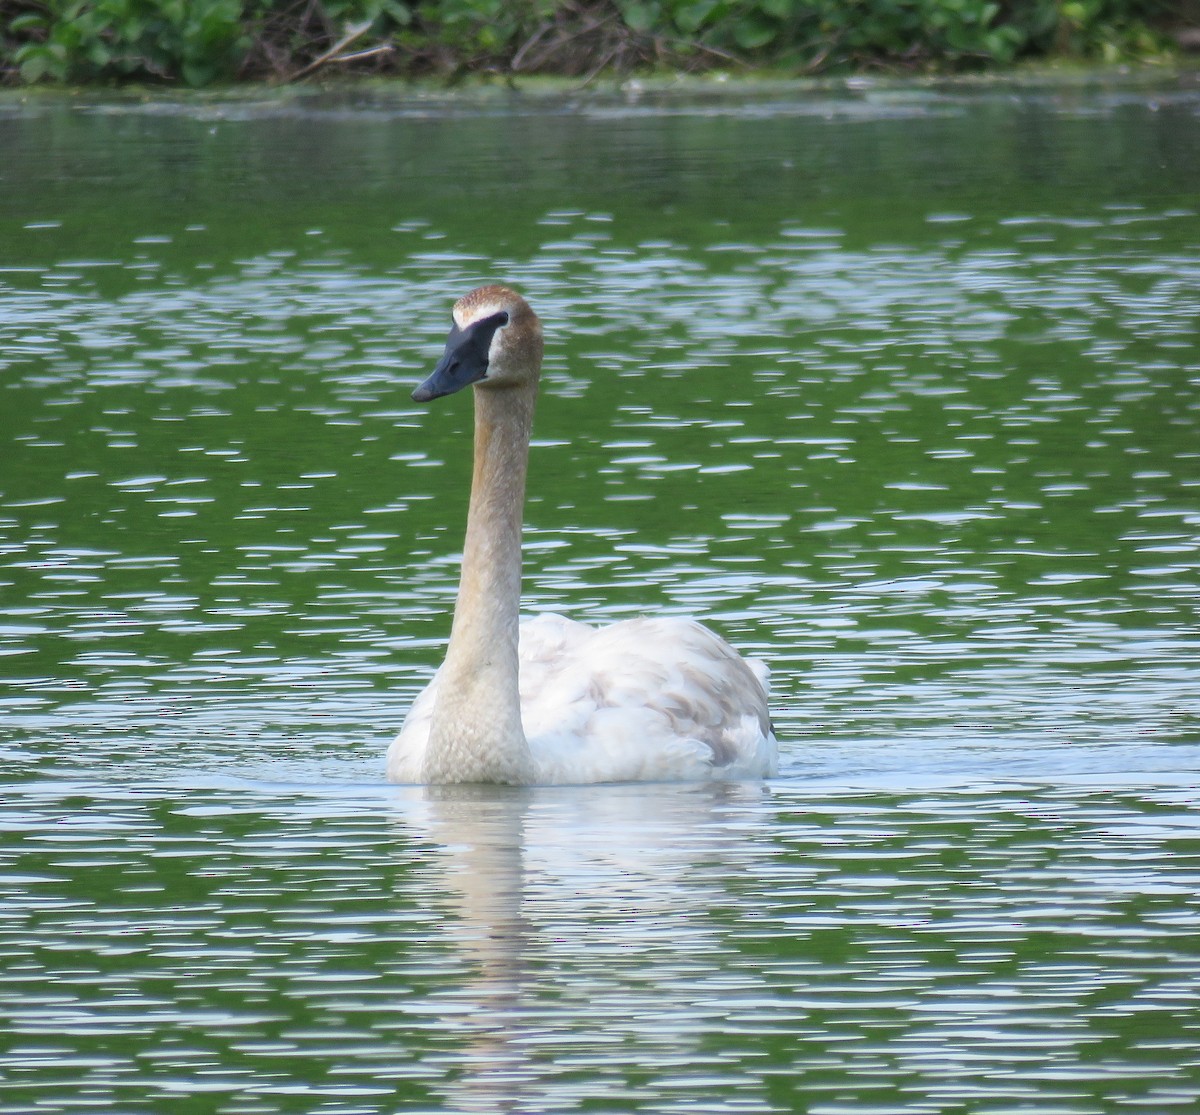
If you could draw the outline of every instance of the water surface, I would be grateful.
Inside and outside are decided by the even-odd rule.
[[[1200,95],[1192,84],[897,86],[865,82],[853,88],[450,99],[374,90],[269,98],[0,102],[0,432],[0,738],[7,783],[0,813],[0,1111],[392,1112],[415,1111],[1091,1112],[1191,1109],[1200,1097],[1197,770],[1200,759],[1200,218]],[[783,771],[769,786],[573,788],[428,794],[383,783],[382,752],[445,645],[469,481],[469,401],[413,405],[408,393],[439,353],[453,299],[480,281],[500,279],[525,291],[546,322],[548,347],[527,506],[526,606],[600,623],[645,612],[696,614],[772,665]]]

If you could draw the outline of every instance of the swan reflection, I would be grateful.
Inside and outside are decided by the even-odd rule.
[[[432,844],[417,888],[444,909],[444,939],[457,953],[462,976],[426,1006],[452,1022],[455,1049],[442,1075],[449,1109],[468,1112],[565,1109],[588,1097],[615,1099],[637,1079],[666,1070],[666,1064],[695,1066],[711,1056],[698,1047],[725,995],[742,993],[758,983],[752,970],[741,969],[741,990],[731,984],[730,970],[740,966],[721,928],[749,915],[750,891],[743,897],[727,885],[765,855],[769,830],[760,805],[767,791],[759,784],[703,783],[553,788],[454,786],[402,789],[397,795],[405,835]]]

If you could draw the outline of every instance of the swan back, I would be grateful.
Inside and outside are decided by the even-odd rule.
[[[767,709],[767,690],[753,668],[725,641],[695,620],[679,618],[641,618],[598,628],[543,615],[521,625],[521,712],[535,762],[544,780],[558,782],[758,777],[773,770],[774,741]]]

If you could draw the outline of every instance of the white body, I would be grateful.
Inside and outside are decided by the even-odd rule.
[[[531,781],[537,784],[758,778],[775,773],[777,748],[767,713],[767,669],[759,660],[743,659],[722,639],[694,620],[678,618],[638,619],[598,628],[547,613],[521,623],[519,637],[519,680],[521,719],[533,766]],[[388,777],[395,782],[421,783],[434,709],[438,703],[441,671],[418,697],[388,753]]]
[[[388,755],[388,777],[402,783],[571,783],[762,777],[775,772],[777,748],[767,709],[767,671],[761,664],[742,659],[725,641],[698,623],[684,619],[640,619],[597,629],[550,614],[520,624],[522,518],[530,436],[542,356],[541,324],[522,297],[501,286],[479,288],[458,302],[445,355],[413,397],[426,402],[473,384],[476,411],[474,468],[460,583],[446,659],[428,687],[419,695]]]

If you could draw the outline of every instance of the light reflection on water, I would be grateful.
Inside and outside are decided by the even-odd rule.
[[[53,179],[29,192],[0,282],[0,366],[8,451],[0,473],[0,748],[10,780],[0,818],[0,1010],[12,1040],[0,1057],[0,1112],[158,1109],[235,1112],[520,1111],[1105,1112],[1126,1104],[1163,1112],[1196,1104],[1197,769],[1200,764],[1200,437],[1195,338],[1200,283],[1195,206],[1171,194],[1189,145],[1126,172],[1116,201],[1094,164],[1142,101],[1103,94],[1016,98],[1014,110],[926,92],[781,110],[765,92],[753,109],[712,103],[593,105],[564,160],[554,120],[487,111],[539,147],[549,187],[532,183],[483,252],[474,214],[438,206],[498,158],[494,127],[452,112],[433,135],[402,114],[286,109],[297,135],[313,128],[362,180],[332,179],[330,165],[259,167],[263,106],[209,105],[202,133],[228,160],[192,165],[183,214],[170,208],[179,185],[140,172],[129,196],[154,195],[144,226]],[[627,787],[434,795],[382,785],[383,747],[441,654],[454,589],[469,466],[469,407],[416,408],[407,391],[439,351],[452,299],[478,278],[516,280],[546,319],[549,348],[527,513],[526,605],[600,622],[648,610],[698,613],[773,666],[784,772],[770,787]],[[19,166],[52,165],[58,129],[102,169],[110,140],[134,167],[160,134],[189,152],[195,111],[117,104],[53,119]],[[1079,129],[1049,163],[980,193],[996,166],[974,145],[976,113],[1015,129],[1070,118]],[[881,128],[897,115],[955,157],[918,203],[905,153]],[[229,235],[230,167],[290,187]],[[592,158],[630,187],[581,205]],[[1075,190],[1071,159],[1084,157],[1095,195]],[[398,192],[393,149],[416,162]]]
[[[0,945],[10,959],[3,987],[11,1043],[4,1059],[7,1110],[28,1110],[27,1095],[51,1110],[76,1110],[81,1101],[117,1108],[181,1096],[223,1111],[338,1110],[550,1111],[598,1104],[612,1110],[785,1111],[978,1110],[980,1105],[1074,1113],[1109,1110],[1114,1097],[1167,1111],[1194,1101],[1195,1025],[1185,1007],[1198,990],[1190,953],[1198,889],[1194,793],[1144,779],[1139,788],[934,785],[898,794],[865,787],[608,787],[546,791],[293,791],[246,784],[97,795],[84,782],[29,796],[4,827],[22,840],[5,878],[7,914]]]
[[[1068,668],[1133,669],[1123,716],[1179,700],[1178,674],[1194,670],[1198,526],[1195,392],[1171,348],[1194,328],[1200,267],[1193,256],[1157,256],[1150,286],[1120,269],[1129,252],[1091,244],[1057,256],[900,249],[855,254],[828,244],[790,254],[786,233],[763,252],[743,245],[733,271],[709,268],[667,245],[613,264],[600,233],[546,244],[526,270],[528,292],[551,325],[549,371],[530,488],[528,604],[603,620],[655,606],[710,615],[774,664],[784,694],[780,717],[804,730],[804,690],[823,690],[823,720],[870,732],[850,709],[830,707],[838,689],[872,688],[884,708],[898,666],[930,670],[922,704],[1002,721],[1021,688],[1028,703]],[[56,642],[54,656],[80,672],[25,675],[22,708],[37,694],[145,685],[147,668],[190,688],[202,673],[327,687],[326,672],[350,660],[348,685],[384,678],[407,697],[422,679],[393,675],[391,650],[416,666],[433,660],[456,573],[460,505],[443,503],[448,459],[461,459],[467,443],[463,408],[421,416],[396,380],[427,364],[445,307],[443,271],[463,261],[414,257],[400,275],[381,277],[279,254],[243,262],[236,277],[119,297],[17,298],[11,332],[26,340],[16,384],[41,402],[15,440],[31,490],[6,495],[10,566],[24,600],[10,614],[4,649],[17,663]],[[650,531],[634,506],[667,498],[676,509],[670,532]],[[957,694],[945,671],[960,677],[975,667],[985,675]],[[1195,729],[1193,697],[1177,708],[1181,729]],[[1143,227],[1171,226],[1181,215],[1143,216]],[[398,611],[432,630],[394,629]],[[183,661],[173,661],[168,636],[180,636]],[[153,633],[154,655],[131,649]],[[1018,690],[993,684],[1004,667]]]

